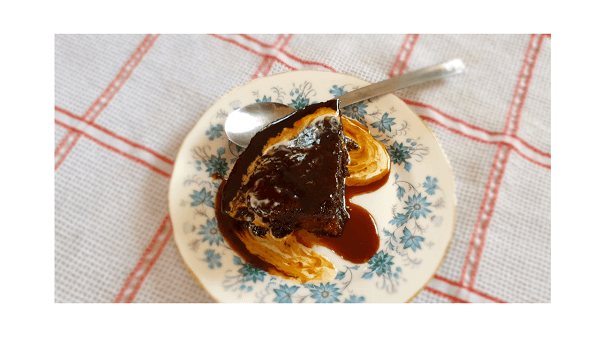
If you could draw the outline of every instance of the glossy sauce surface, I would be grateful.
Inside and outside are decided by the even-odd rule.
[[[364,263],[368,261],[375,255],[379,248],[379,238],[377,228],[375,221],[369,212],[361,206],[352,203],[351,199],[355,196],[376,191],[388,181],[389,177],[389,172],[381,179],[371,184],[364,186],[346,186],[345,190],[346,206],[350,217],[340,237],[329,237],[325,236],[319,237],[305,231],[301,231],[295,234],[300,242],[309,247],[315,245],[320,245],[328,248],[347,261],[358,264]]]
[[[218,227],[225,240],[233,250],[237,253],[248,263],[256,267],[276,275],[281,275],[274,266],[264,261],[257,256],[249,252],[246,247],[236,234],[236,232],[245,229],[243,223],[232,218],[219,207],[215,210]],[[220,206],[222,195],[222,191],[224,186],[224,182],[222,182],[217,193],[215,203]]]

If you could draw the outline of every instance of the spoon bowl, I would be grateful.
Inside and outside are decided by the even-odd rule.
[[[284,104],[272,102],[262,102],[248,105],[231,112],[225,122],[224,127],[226,134],[231,141],[244,148],[249,144],[252,137],[267,125],[284,117],[295,111],[295,109]]]

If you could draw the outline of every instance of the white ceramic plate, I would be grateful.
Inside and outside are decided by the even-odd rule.
[[[454,230],[456,205],[454,182],[448,162],[439,144],[427,126],[396,96],[389,94],[343,109],[345,115],[359,120],[369,127],[371,133],[387,147],[393,162],[389,181],[379,191],[354,197],[353,202],[367,209],[377,222],[380,239],[379,252],[367,263],[357,265],[343,260],[327,249],[318,246],[317,251],[330,259],[338,271],[337,276],[333,281],[317,284],[300,284],[273,276],[246,263],[228,246],[219,232],[215,216],[215,197],[219,182],[212,179],[212,173],[218,172],[225,176],[229,174],[241,149],[227,140],[223,127],[227,114],[238,107],[260,101],[279,102],[297,107],[329,100],[346,92],[368,85],[366,81],[345,74],[316,71],[294,71],[258,79],[238,88],[219,100],[203,115],[183,142],[176,160],[169,189],[169,207],[176,245],[184,262],[194,277],[215,300],[223,302],[407,302],[413,299],[429,282],[441,264],[450,242]]]

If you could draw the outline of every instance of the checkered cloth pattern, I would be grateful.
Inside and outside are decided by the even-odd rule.
[[[219,98],[252,79],[291,70],[314,69],[345,73],[374,82],[454,58],[461,58],[467,66],[467,73],[441,82],[405,89],[396,93],[428,124],[442,145],[454,173],[458,206],[455,233],[441,269],[413,302],[551,302],[551,226],[550,213],[551,159],[550,75],[551,36],[547,34],[512,35],[241,35],[56,35],[55,40],[55,302],[213,302],[210,296],[199,286],[183,264],[174,245],[167,203],[169,179],[179,146],[200,116]]]

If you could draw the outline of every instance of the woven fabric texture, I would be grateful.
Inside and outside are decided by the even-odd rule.
[[[214,302],[196,282],[182,262],[174,244],[167,204],[169,178],[179,146],[200,116],[219,98],[252,79],[292,70],[315,69],[344,73],[374,82],[454,58],[461,58],[469,68],[465,75],[396,92],[429,126],[443,147],[453,171],[458,204],[456,230],[443,265],[429,285],[412,301],[417,303],[484,302],[551,302],[551,223],[550,216],[551,154],[550,125],[551,36],[546,34],[502,35],[303,35],[286,34],[256,35],[56,35],[55,45],[55,302]]]

